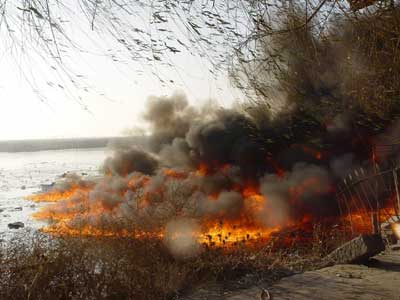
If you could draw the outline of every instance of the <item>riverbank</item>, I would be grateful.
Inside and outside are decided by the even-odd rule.
[[[80,138],[58,139],[48,139],[26,140],[18,140],[0,141],[0,152],[7,152],[11,153],[20,152],[30,152],[52,150],[81,149],[100,148],[104,148],[111,145],[136,145],[141,147],[145,147],[147,141],[145,136],[138,136],[136,137],[112,137],[90,138]]]
[[[98,175],[100,167],[108,153],[106,148],[97,148],[95,149],[81,149],[55,150],[32,152],[4,153],[0,153],[0,239],[7,235],[15,233],[17,230],[8,228],[8,224],[15,222],[23,222],[26,226],[22,229],[17,229],[20,231],[39,228],[45,224],[33,220],[29,217],[44,204],[26,200],[25,198],[30,195],[41,191],[43,186],[50,185],[55,181],[60,179],[64,173],[75,173],[86,177]]]

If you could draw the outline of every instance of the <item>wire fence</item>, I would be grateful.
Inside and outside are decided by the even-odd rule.
[[[351,237],[360,234],[376,234],[381,233],[382,229],[387,227],[399,221],[400,202],[399,189],[399,177],[398,173],[400,169],[400,165],[383,166],[377,162],[373,162],[372,166],[356,168],[342,181],[338,188],[337,197],[340,213],[342,217],[344,228]]]

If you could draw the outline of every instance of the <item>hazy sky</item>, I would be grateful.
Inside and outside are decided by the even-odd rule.
[[[98,54],[81,53],[74,51],[64,53],[68,63],[76,74],[83,74],[82,80],[85,80],[89,87],[89,92],[80,91],[76,93],[72,87],[58,86],[59,79],[54,78],[55,74],[50,68],[54,63],[37,59],[32,49],[27,49],[33,53],[26,56],[20,56],[7,50],[7,45],[3,42],[0,60],[0,97],[2,105],[0,112],[0,140],[79,137],[102,136],[112,136],[121,135],[124,129],[142,125],[141,115],[143,112],[146,99],[149,95],[161,95],[170,94],[176,90],[182,90],[186,92],[190,102],[196,104],[211,98],[216,99],[220,105],[228,105],[239,96],[237,91],[232,89],[226,76],[222,74],[218,80],[214,80],[207,68],[204,61],[187,53],[180,54],[175,58],[176,70],[163,70],[163,77],[175,81],[165,87],[153,76],[144,69],[141,75],[141,65],[130,62],[114,63],[109,58],[99,54],[98,49],[92,50]],[[110,43],[105,47],[113,48],[111,40],[101,41],[98,37],[93,43]],[[47,98],[42,101],[35,93],[36,88]]]
[[[111,136],[120,135],[124,129],[142,125],[141,117],[146,100],[150,94],[157,95],[169,94],[174,91],[174,87],[163,88],[158,80],[149,76],[135,76],[135,74],[129,74],[129,78],[114,68],[108,60],[102,58],[96,66],[99,73],[96,79],[89,80],[95,87],[99,86],[108,95],[110,99],[90,93],[83,99],[83,103],[89,107],[87,111],[74,99],[69,98],[62,90],[55,92],[43,85],[40,91],[48,98],[44,102],[39,99],[29,84],[18,72],[12,62],[3,60],[0,64],[0,97],[2,104],[0,112],[0,140],[42,138],[52,138],[102,136]],[[176,89],[185,90],[191,103],[199,103],[211,97],[216,99],[223,105],[227,105],[233,100],[235,91],[230,88],[228,80],[221,78],[217,83],[200,68],[190,70],[199,78],[188,77],[184,78],[184,85],[176,84]]]

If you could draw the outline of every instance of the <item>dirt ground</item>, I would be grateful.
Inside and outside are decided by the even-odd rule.
[[[247,288],[233,291],[226,290],[206,289],[199,289],[184,300],[243,300],[258,299],[265,300],[260,296],[262,288],[267,289],[274,300],[309,300],[313,299],[320,300],[350,299],[375,300],[400,300],[400,246],[392,248],[370,260],[366,265],[337,265],[314,271],[309,271],[304,273],[286,277],[276,283],[271,285],[267,282]]]

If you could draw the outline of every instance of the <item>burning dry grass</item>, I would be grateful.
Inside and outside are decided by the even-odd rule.
[[[37,233],[33,235],[23,236],[1,245],[0,254],[0,299],[7,299],[171,299],[203,283],[210,281],[234,281],[248,274],[259,275],[253,278],[274,281],[291,272],[290,270],[295,265],[302,268],[315,266],[307,258],[315,263],[333,244],[339,240],[326,235],[326,230],[315,230],[307,245],[300,243],[300,239],[291,239],[293,245],[285,245],[285,238],[295,233],[291,232],[277,236],[266,244],[253,244],[252,248],[239,243],[235,248],[201,246],[198,256],[188,257],[173,256],[161,239],[136,239],[116,237],[83,237],[53,238]],[[246,284],[257,284],[256,279]]]
[[[202,171],[201,166],[198,170],[187,172],[163,168],[152,177],[135,172],[126,177],[112,176],[106,175],[95,183],[75,177],[60,181],[52,190],[32,196],[36,201],[53,199],[54,203],[48,204],[33,215],[35,219],[50,221],[50,225],[42,228],[43,232],[59,235],[113,236],[136,238],[147,237],[166,238],[165,231],[170,231],[169,237],[190,240],[194,243],[223,246],[235,245],[243,241],[267,241],[271,234],[286,227],[300,227],[311,219],[308,214],[291,218],[286,212],[288,209],[285,204],[281,204],[281,198],[290,198],[294,208],[301,197],[308,194],[317,195],[329,193],[329,188],[323,180],[325,173],[321,174],[318,168],[302,168],[302,173],[311,170],[311,174],[305,178],[289,178],[279,182],[285,195],[280,195],[277,188],[275,176],[268,176],[261,188],[259,182],[228,182],[221,188],[215,174],[199,175]],[[223,181],[229,177],[223,173],[232,169],[227,165],[219,170],[224,176]],[[212,190],[206,185],[216,185]]]

